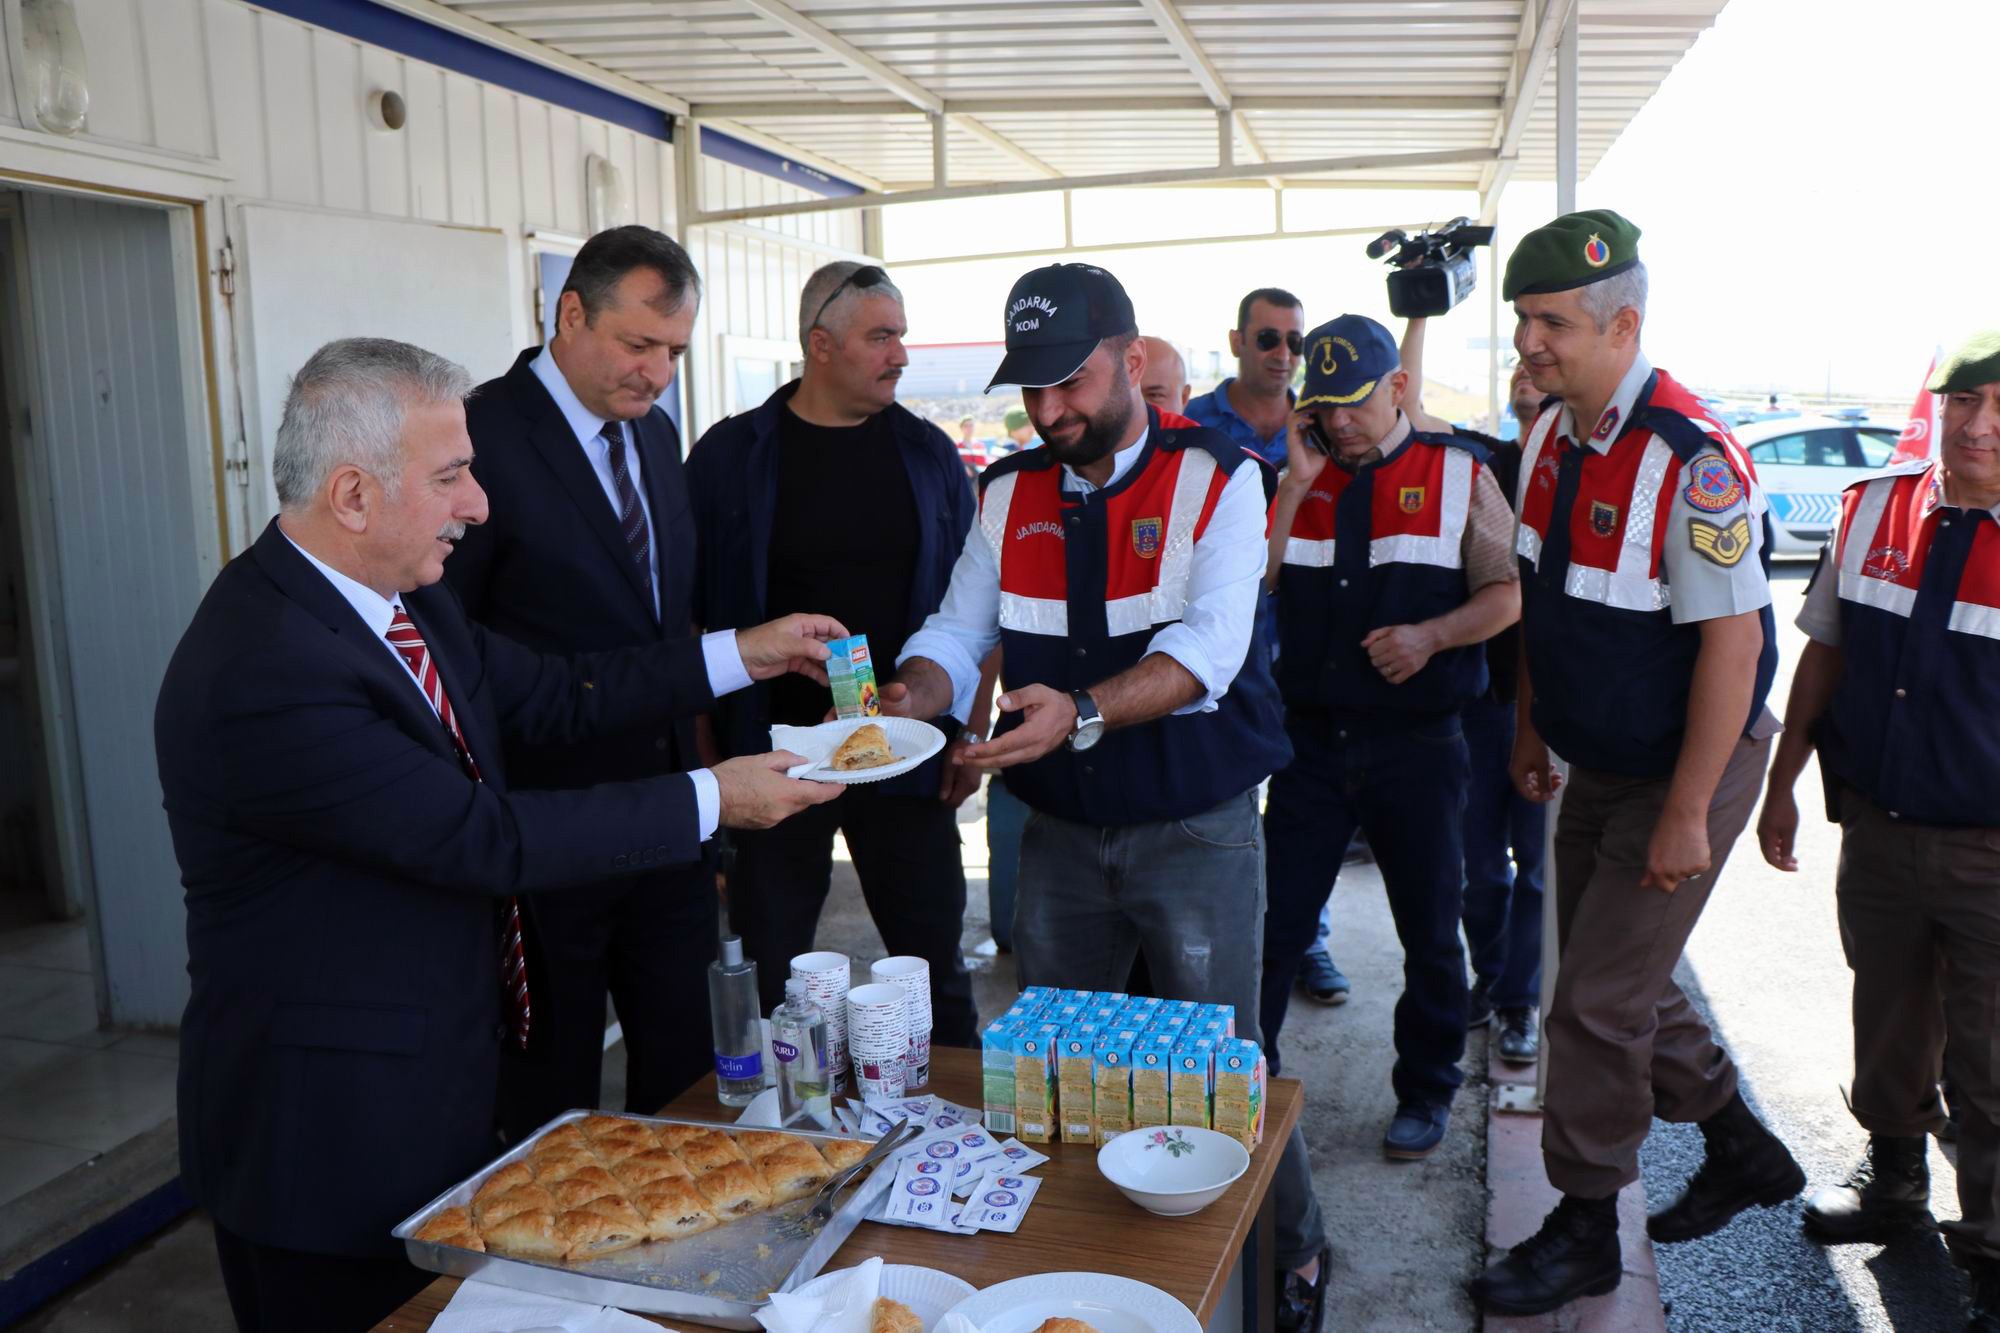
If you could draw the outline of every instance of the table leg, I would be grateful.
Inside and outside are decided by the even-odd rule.
[[[1267,1192],[1241,1251],[1239,1266],[1242,1277],[1242,1328],[1260,1333],[1274,1333],[1277,1293],[1274,1281],[1275,1247],[1275,1190]]]

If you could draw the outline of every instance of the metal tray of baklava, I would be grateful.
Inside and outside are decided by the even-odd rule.
[[[814,1206],[810,1195],[678,1240],[644,1242],[635,1248],[581,1262],[547,1262],[416,1239],[415,1234],[443,1209],[468,1206],[486,1179],[507,1165],[528,1158],[547,1134],[564,1124],[607,1113],[578,1110],[563,1113],[471,1177],[438,1196],[393,1229],[413,1265],[428,1271],[568,1299],[647,1313],[683,1316],[725,1328],[759,1330],[755,1315],[773,1293],[788,1292],[816,1277],[890,1184],[894,1173],[879,1168],[843,1194],[839,1208],[816,1233],[804,1235],[798,1221]],[[736,1136],[769,1126],[733,1125],[681,1118],[620,1115],[647,1125],[691,1125]],[[786,1129],[781,1132],[815,1142],[854,1139],[843,1135]]]

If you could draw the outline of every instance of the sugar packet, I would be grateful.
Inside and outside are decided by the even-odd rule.
[[[950,1226],[947,1211],[951,1205],[950,1184],[951,1165],[918,1158],[904,1161],[899,1165],[885,1208],[885,1220],[934,1229],[944,1229]]]
[[[975,1189],[963,1215],[963,1223],[981,1230],[1010,1233],[1018,1230],[1029,1205],[1040,1186],[1040,1181],[1031,1177],[1012,1176],[995,1172],[986,1176]]]
[[[899,1098],[866,1102],[870,1107],[892,1121],[913,1120],[922,1124],[930,1117],[939,1100],[932,1095],[912,1098]]]
[[[958,1105],[940,1097],[925,1122],[928,1129],[946,1129],[968,1124],[977,1126],[982,1120],[982,1111]]]
[[[997,1156],[982,1160],[982,1164],[991,1169],[1002,1170],[1011,1175],[1023,1175],[1048,1162],[1051,1158],[1016,1139],[1010,1138],[1000,1145]]]

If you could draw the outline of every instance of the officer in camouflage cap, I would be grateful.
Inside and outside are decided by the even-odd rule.
[[[2000,715],[2000,330],[1975,336],[1942,366],[1928,387],[1942,394],[1941,457],[1908,461],[1851,487],[1797,623],[1810,639],[1796,670],[1758,834],[1766,860],[1783,871],[1797,869],[1795,779],[1817,747],[1829,818],[1843,825],[1835,888],[1841,933],[1853,975],[1855,1075],[1848,1105],[1870,1136],[1863,1164],[1845,1182],[1818,1191],[1803,1210],[1808,1229],[1831,1242],[1879,1240],[1929,1213],[1925,1136],[1945,1127],[1936,1077],[1947,1041],[1959,1119],[1957,1174],[1961,1219],[1943,1224],[1951,1251],[1973,1276],[1972,1330],[2000,1333],[2000,1054],[1992,1040],[1995,989],[2000,977],[2000,734],[1991,723]]]
[[[1712,1233],[1749,1205],[1777,1203],[1802,1189],[1804,1173],[1738,1094],[1736,1069],[1671,975],[1732,845],[1751,815],[1776,724],[1763,705],[1777,661],[1769,590],[1761,558],[1763,498],[1743,450],[1693,393],[1650,365],[1639,346],[1648,289],[1637,227],[1614,211],[1569,213],[1521,238],[1501,289],[1517,313],[1515,344],[1538,391],[1556,396],[1525,434],[1517,497],[1523,644],[1512,777],[1523,797],[1546,802],[1555,792],[1551,751],[1572,765],[1553,845],[1560,964],[1545,1027],[1552,1056],[1542,1140],[1548,1178],[1564,1195],[1539,1232],[1475,1280],[1474,1293],[1495,1314],[1537,1314],[1617,1286],[1621,1273],[1616,1197],[1638,1174],[1638,1153],[1654,1118],[1700,1124],[1708,1155],[1682,1196],[1647,1222],[1654,1241],[1680,1241]]]

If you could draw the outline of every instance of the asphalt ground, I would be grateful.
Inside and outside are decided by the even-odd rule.
[[[1851,1078],[1850,976],[1840,948],[1833,896],[1839,829],[1822,819],[1817,770],[1809,767],[1796,788],[1802,816],[1796,875],[1773,870],[1758,855],[1752,826],[1740,839],[1676,975],[1739,1065],[1745,1098],[1792,1150],[1809,1177],[1808,1190],[1842,1180],[1858,1159],[1867,1136],[1846,1111],[1841,1092]],[[1822,1247],[1803,1237],[1799,1201],[1746,1213],[1722,1232],[1698,1241],[1655,1248],[1669,1329],[1679,1333],[1884,1330],[1915,1333],[1963,1328],[1965,1285],[1934,1230],[1916,1227],[1892,1243]],[[1657,1124],[1641,1156],[1649,1204],[1656,1209],[1674,1197],[1702,1159],[1702,1140],[1695,1126]],[[1786,562],[1773,575],[1782,658],[1771,704],[1779,713],[1804,639],[1793,625],[1811,565]],[[1955,1173],[1948,1153],[1931,1141],[1933,1211],[1940,1220],[1958,1216]]]

